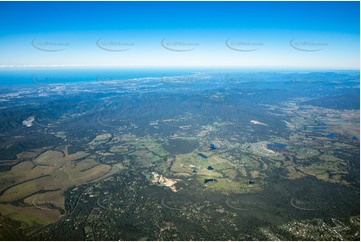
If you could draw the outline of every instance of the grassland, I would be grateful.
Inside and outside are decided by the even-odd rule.
[[[248,193],[253,191],[260,190],[260,184],[248,184],[253,174],[257,179],[259,175],[253,166],[252,171],[247,174],[247,172],[243,166],[232,162],[217,155],[211,155],[207,158],[202,158],[196,153],[192,153],[188,154],[181,154],[176,156],[176,159],[170,169],[175,176],[194,177],[198,183],[204,184],[204,188],[223,193]],[[217,181],[204,183],[205,179],[214,179]],[[209,166],[214,169],[208,169]]]
[[[67,146],[60,150],[47,150],[42,153],[31,161],[24,161],[13,167],[10,171],[2,173],[1,185],[0,208],[0,213],[4,214],[8,214],[10,218],[23,222],[30,226],[35,224],[42,225],[54,222],[61,216],[60,211],[64,209],[64,193],[68,188],[103,179],[113,174],[121,169],[121,165],[116,165],[112,166],[108,165],[100,164],[94,159],[88,158],[89,154],[84,152],[79,152],[72,154],[68,154]],[[22,201],[26,206],[17,206],[9,204],[16,201]]]

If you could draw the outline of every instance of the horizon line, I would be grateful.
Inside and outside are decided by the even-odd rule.
[[[135,66],[113,65],[0,65],[0,69],[24,68],[84,68],[108,68],[131,69],[143,69],[141,68],[148,69],[148,68],[155,69],[165,68],[168,69],[200,69],[205,68],[205,69],[209,68],[228,69],[272,69],[293,70],[323,70],[346,71],[360,71],[360,68],[348,67],[314,67],[306,66],[302,67],[288,66],[218,66],[214,65],[204,66],[149,66],[143,65]]]

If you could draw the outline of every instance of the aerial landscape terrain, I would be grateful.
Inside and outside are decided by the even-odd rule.
[[[121,71],[112,70],[113,76],[84,83],[54,83],[58,76],[70,70],[54,70],[48,79],[38,77],[37,83],[3,89],[1,95],[1,175],[0,190],[1,235],[3,239],[24,239],[26,235],[37,240],[118,240],[276,240],[280,239],[291,240],[359,240],[359,121],[359,74],[355,72],[345,73],[323,72],[296,73],[258,72],[212,72],[124,79],[116,78]]]
[[[155,1],[0,2],[0,240],[11,241],[360,241],[360,1],[194,1]]]

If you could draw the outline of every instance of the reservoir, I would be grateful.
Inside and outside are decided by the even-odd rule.
[[[334,137],[334,133],[330,133],[325,136],[328,138],[333,138]]]
[[[281,150],[286,149],[284,148],[288,145],[285,144],[274,142],[275,143],[267,144],[267,149],[274,150]]]
[[[198,153],[198,157],[199,156],[203,158],[209,158],[207,156],[201,153]]]
[[[214,179],[204,179],[204,183],[213,182],[218,182],[218,180]]]

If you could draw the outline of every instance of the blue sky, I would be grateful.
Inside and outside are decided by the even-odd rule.
[[[359,69],[359,45],[359,2],[105,2],[0,2],[0,66],[110,66],[133,67],[228,67],[334,69]]]

